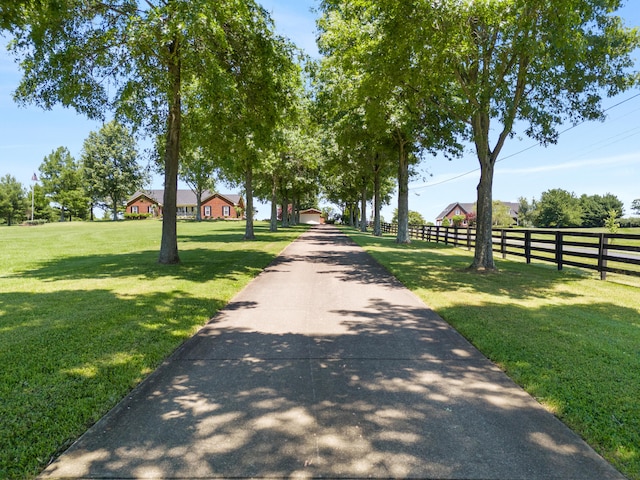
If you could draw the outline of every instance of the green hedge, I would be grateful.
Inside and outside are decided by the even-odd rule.
[[[149,218],[153,216],[151,213],[125,213],[124,215],[124,219],[127,220],[143,220]]]
[[[34,220],[28,220],[22,223],[22,225],[27,226],[34,226],[43,225],[50,222],[47,221],[49,220],[43,219],[36,219]]]

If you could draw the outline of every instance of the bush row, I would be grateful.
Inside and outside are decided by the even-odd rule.
[[[153,216],[151,213],[125,213],[124,215],[124,219],[127,220],[143,220],[149,218]]]

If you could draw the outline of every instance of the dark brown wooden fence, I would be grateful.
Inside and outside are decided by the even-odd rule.
[[[606,279],[606,273],[640,276],[640,235],[584,232],[561,230],[515,229],[494,229],[492,235],[494,252],[500,253],[503,258],[512,255],[525,258],[528,264],[533,260],[555,263],[560,271],[565,265],[599,271],[601,279]],[[468,248],[470,250],[475,247],[476,229],[436,226],[412,225],[409,228],[410,238]],[[384,223],[382,227],[383,232],[397,234],[397,225]]]

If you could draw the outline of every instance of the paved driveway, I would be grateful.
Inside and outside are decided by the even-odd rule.
[[[335,228],[323,225],[304,234],[195,336],[43,473],[42,478],[335,478],[532,479],[620,479],[624,478],[565,426],[546,411],[416,297]]]

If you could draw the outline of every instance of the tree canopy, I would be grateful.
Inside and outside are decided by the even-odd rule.
[[[212,2],[208,0],[109,0],[99,1],[71,0],[36,0],[25,3],[18,22],[14,21],[12,49],[19,59],[24,75],[16,93],[18,101],[33,103],[47,109],[58,103],[73,108],[91,118],[103,118],[107,111],[114,110],[118,117],[150,135],[163,137],[164,153],[160,156],[165,178],[163,228],[159,259],[161,263],[178,263],[176,197],[183,118],[199,108],[213,113],[190,122],[203,138],[216,138],[222,131],[215,113],[221,111],[234,113],[233,121],[239,135],[252,134],[257,142],[267,138],[288,92],[280,81],[288,63],[292,63],[291,54],[282,40],[273,34],[273,25],[268,13],[253,0],[229,0]],[[227,115],[222,122],[231,122]]]
[[[617,94],[633,85],[637,80],[630,54],[640,44],[637,30],[624,27],[621,19],[614,15],[622,1],[576,0],[523,0],[462,2],[457,0],[399,2],[395,0],[363,0],[356,2],[341,0],[325,0],[322,7],[335,18],[359,18],[359,35],[340,37],[340,29],[329,38],[342,45],[324,54],[345,51],[355,72],[354,78],[370,78],[385,88],[376,99],[402,99],[404,106],[426,127],[423,131],[441,141],[451,136],[473,143],[481,169],[477,203],[478,236],[472,268],[494,270],[491,232],[493,175],[495,164],[507,140],[519,131],[543,144],[557,142],[557,127],[564,122],[602,119],[604,114],[601,102],[603,96]]]
[[[67,147],[59,147],[44,158],[39,168],[41,181],[45,192],[49,199],[57,204],[60,211],[60,221],[66,220],[66,213],[69,213],[69,221],[74,216],[85,216],[89,206],[89,200],[85,192],[79,164],[71,155]]]
[[[555,228],[572,227],[577,227],[581,226],[583,213],[579,198],[575,194],[562,189],[552,189],[542,193],[541,197],[537,204],[535,223],[537,227],[551,227]]]
[[[113,221],[117,220],[119,211],[128,197],[143,186],[146,176],[136,160],[138,156],[135,139],[124,126],[114,120],[103,125],[99,132],[91,132],[84,143],[81,159],[81,165],[84,188],[91,199],[111,209]]]
[[[4,220],[10,226],[14,223],[23,219],[27,208],[27,199],[22,185],[12,176],[8,174],[0,179],[0,219]]]

